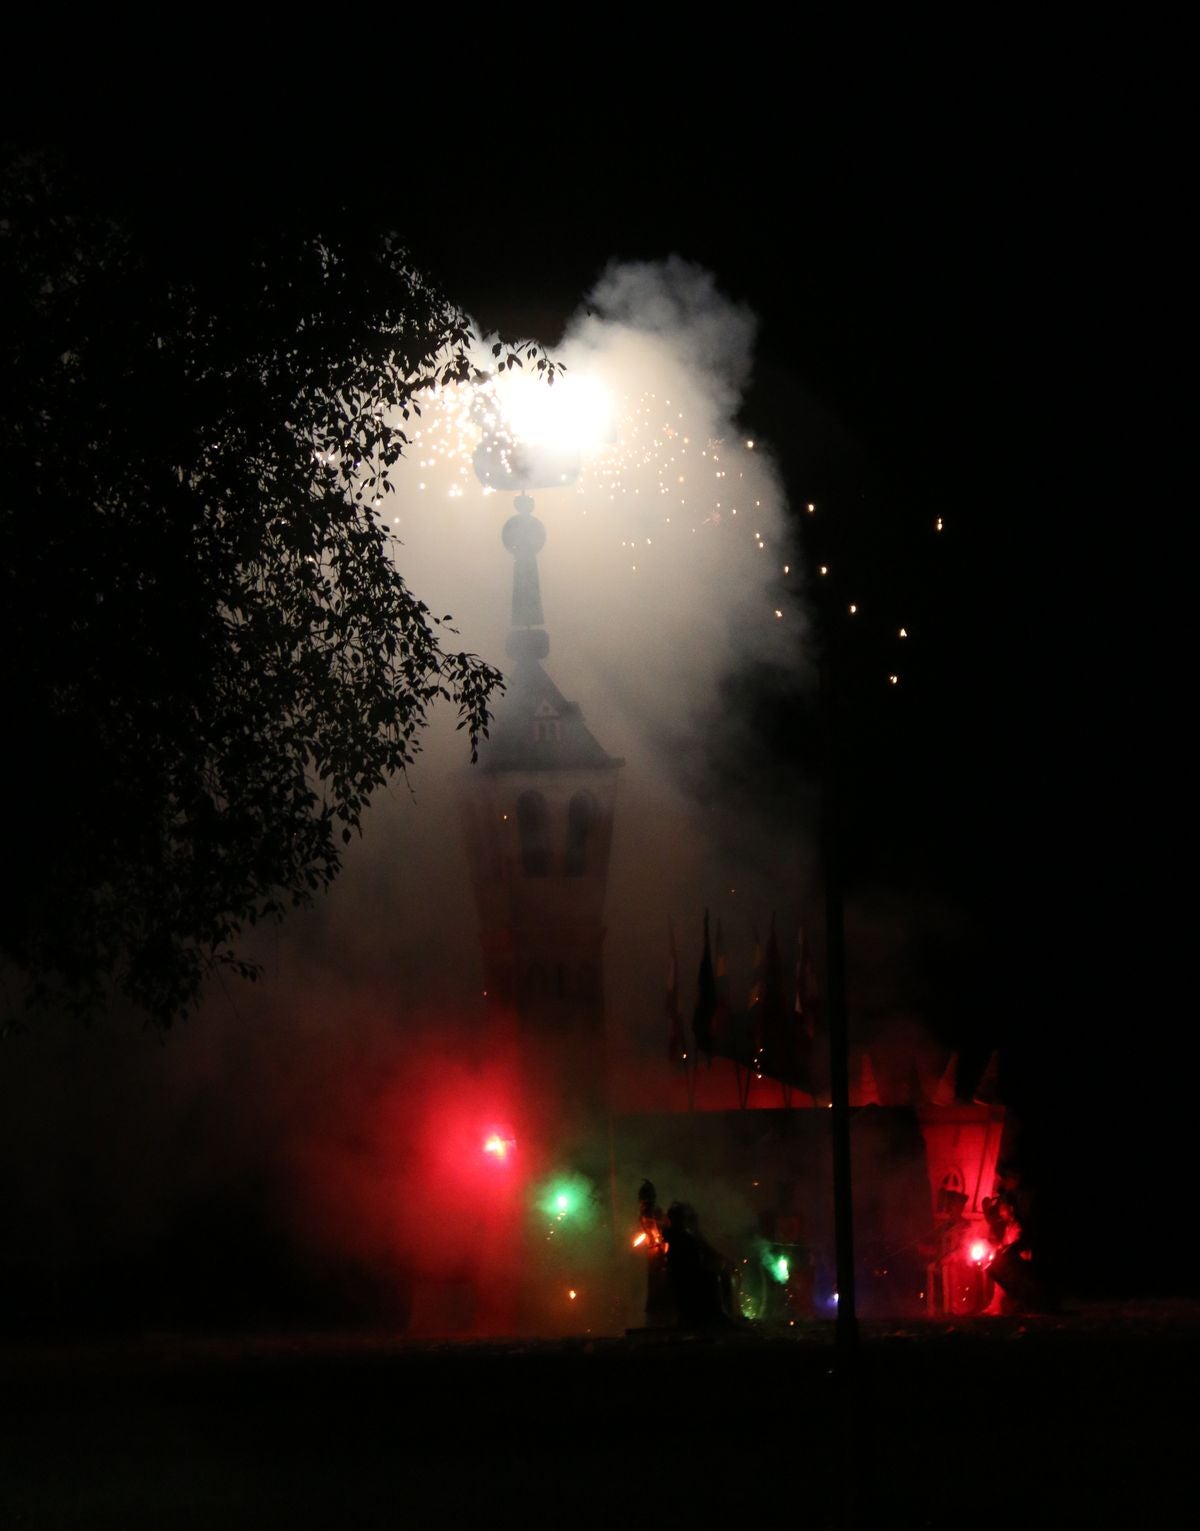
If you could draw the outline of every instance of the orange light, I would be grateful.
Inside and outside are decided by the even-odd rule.
[[[569,1289],[567,1295],[570,1300],[575,1300],[577,1296],[577,1293],[575,1289]]]
[[[636,1236],[633,1240],[633,1247],[635,1248],[639,1247],[646,1242],[647,1234],[643,1231]]]

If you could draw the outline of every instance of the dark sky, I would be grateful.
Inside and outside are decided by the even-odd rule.
[[[634,114],[589,133],[531,123],[502,148],[480,142],[467,157],[419,153],[349,176],[342,147],[298,153],[282,135],[226,142],[199,134],[75,146],[118,199],[179,228],[234,240],[249,219],[310,217],[314,185],[352,189],[348,216],[394,223],[449,292],[486,326],[553,341],[607,261],[681,255],[707,267],[760,317],[759,358],[743,421],[776,449],[793,504],[820,503],[811,554],[837,562],[878,624],[856,640],[844,687],[851,875],[956,902],[977,920],[971,949],[943,955],[947,985],[981,1017],[977,1045],[1003,1040],[1049,1165],[1088,1164],[1079,1140],[1094,1142],[1095,1188],[1162,1219],[1176,1194],[1170,1154],[1185,1141],[1170,1082],[1180,1050],[1173,991],[1183,933],[1182,899],[1160,873],[1159,847],[1181,833],[1179,737],[1154,704],[1182,653],[1181,624],[1155,582],[1168,583],[1183,500],[1170,463],[1184,423],[1180,371],[1168,334],[1177,314],[1168,162],[1102,100],[1064,92],[1063,81],[1024,79],[1019,90],[957,88],[918,111],[852,97],[813,126],[811,114],[690,113],[673,138]],[[903,690],[871,689],[889,665],[886,637],[898,618],[914,628]],[[763,693],[771,744],[784,764],[801,748],[784,694]],[[1077,1233],[1092,1215],[1092,1186],[1054,1186]]]

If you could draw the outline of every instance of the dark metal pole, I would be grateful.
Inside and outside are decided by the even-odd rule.
[[[854,1269],[844,923],[841,872],[840,771],[836,688],[831,650],[834,640],[832,602],[826,603],[820,653],[820,703],[822,718],[822,791],[821,832],[825,901],[827,974],[826,978],[830,1065],[835,1251],[837,1298],[835,1337],[834,1419],[835,1459],[832,1486],[833,1525],[840,1531],[851,1531],[857,1523],[857,1378],[858,1334]]]
[[[845,979],[845,950],[840,855],[839,791],[836,706],[829,648],[833,638],[828,620],[822,638],[820,681],[823,743],[822,762],[822,848],[825,902],[827,961],[827,1020],[829,1032],[837,1308],[835,1337],[838,1357],[844,1361],[854,1357],[858,1343],[853,1253],[848,1046]]]

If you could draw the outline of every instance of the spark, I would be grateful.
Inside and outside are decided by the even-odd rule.
[[[722,438],[696,434],[695,451],[713,464],[713,474],[688,474],[687,467],[698,419],[613,375],[557,379],[552,393],[542,380],[507,373],[481,382],[437,385],[423,397],[420,426],[410,428],[410,456],[402,461],[395,488],[403,490],[400,471],[409,471],[408,492],[447,497],[467,510],[498,494],[502,504],[517,475],[516,447],[524,441],[573,450],[579,471],[570,475],[572,493],[566,505],[579,521],[621,533],[608,546],[663,548],[668,558],[679,555],[678,538],[706,530],[705,546],[719,544],[724,558],[767,549],[767,535],[759,529],[748,542],[739,536],[740,505],[728,505],[718,498],[728,477],[744,481],[738,496],[761,513],[774,503],[762,494],[765,480],[755,480],[760,464],[749,456],[760,445],[754,436]],[[686,517],[656,516],[657,537],[633,519],[654,492],[690,512]],[[767,599],[761,608],[763,620],[782,621]],[[625,572],[654,577],[631,560]],[[701,544],[693,542],[690,557],[699,556]],[[543,484],[541,493],[557,493]]]

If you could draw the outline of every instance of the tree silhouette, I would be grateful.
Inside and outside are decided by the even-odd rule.
[[[215,966],[254,976],[238,945],[246,927],[306,903],[333,878],[373,790],[412,762],[433,703],[455,705],[474,754],[500,674],[476,656],[444,647],[448,618],[433,616],[400,577],[382,509],[423,390],[435,382],[476,378],[465,317],[414,268],[396,237],[258,222],[230,238],[173,239],[145,219],[114,217],[69,169],[29,157],[7,165],[0,214],[0,291],[7,401],[0,427],[0,600],[6,621],[9,833],[0,918],[0,951],[18,980],[9,986],[8,1016],[54,998],[88,1014],[120,992],[162,1026],[188,1011]],[[498,365],[517,366],[528,345],[511,345]]]

